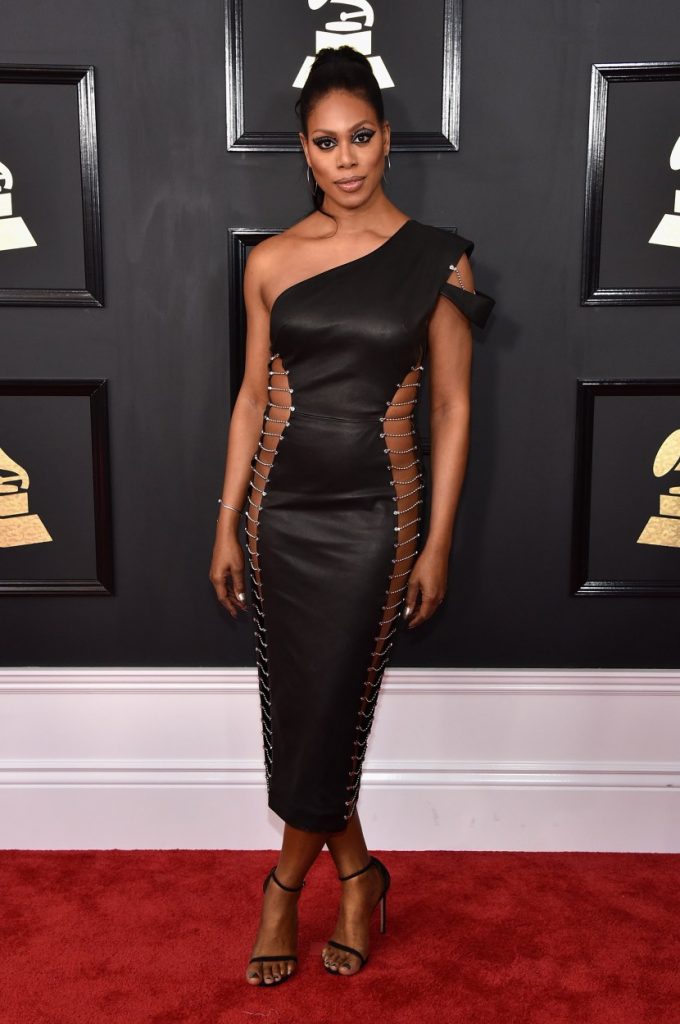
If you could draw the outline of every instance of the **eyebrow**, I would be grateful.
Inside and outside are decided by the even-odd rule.
[[[359,121],[349,128],[348,131],[351,132],[361,125],[365,124],[369,124],[374,125],[370,118],[366,118]],[[327,134],[336,134],[333,130],[318,128],[313,131],[321,131]]]

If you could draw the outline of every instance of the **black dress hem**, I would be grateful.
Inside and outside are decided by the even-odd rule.
[[[317,816],[310,814],[308,810],[304,809],[296,811],[277,803],[273,798],[269,798],[268,807],[287,824],[299,830],[312,833],[341,832],[345,831],[349,822],[341,815],[325,815]]]

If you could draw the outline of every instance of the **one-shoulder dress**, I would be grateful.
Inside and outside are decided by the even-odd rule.
[[[290,285],[275,299],[270,318],[269,398],[256,451],[252,457],[245,518],[268,806],[288,824],[307,831],[343,831],[357,804],[364,759],[382,679],[396,642],[409,574],[423,543],[421,526],[425,484],[415,413],[427,350],[427,324],[440,293],[451,299],[478,327],[484,325],[495,302],[490,296],[447,281],[463,253],[471,253],[475,244],[458,233],[409,219],[375,250]]]

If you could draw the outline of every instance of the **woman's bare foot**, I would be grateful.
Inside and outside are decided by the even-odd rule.
[[[295,954],[297,945],[297,903],[300,892],[289,892],[277,885],[274,878],[270,878],[264,893],[259,930],[250,956],[282,954],[280,959],[248,963],[245,977],[250,985],[259,985],[263,979],[265,984],[271,984],[285,975],[291,975],[296,969],[296,962],[286,958],[286,954]],[[300,883],[280,877],[277,869],[276,876],[282,883],[291,887]]]
[[[366,958],[369,948],[369,926],[371,914],[380,898],[384,887],[383,877],[376,864],[373,868],[341,883],[342,887],[342,894],[336,926],[331,938],[340,943],[357,948]],[[361,969],[362,962],[353,954],[326,944],[322,951],[322,958],[326,966],[339,973],[350,975]]]

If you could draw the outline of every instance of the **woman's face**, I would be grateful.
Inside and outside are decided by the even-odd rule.
[[[389,151],[390,131],[388,122],[381,126],[371,105],[364,98],[343,90],[333,90],[317,102],[308,118],[308,135],[299,134],[307,161],[319,186],[325,193],[324,206],[330,201],[344,207],[360,207],[381,184],[385,155]],[[343,179],[361,179],[343,188],[340,183]]]

